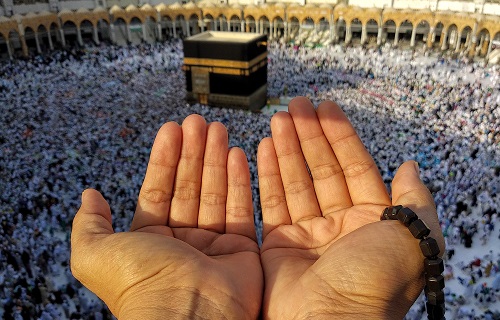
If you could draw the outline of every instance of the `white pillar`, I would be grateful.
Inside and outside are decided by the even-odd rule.
[[[362,44],[364,44],[366,40],[367,36],[367,25],[365,24],[363,25],[362,26],[361,43]]]
[[[461,34],[458,34],[458,31],[457,34],[455,46],[455,51],[459,51],[461,43]]]
[[[158,22],[157,25],[157,39],[158,41],[162,41],[162,28],[161,23]]]
[[[52,40],[51,35],[50,27],[47,31],[49,44],[50,50],[53,50],[54,49]]]
[[[38,35],[38,32],[33,33],[35,34],[35,39],[37,51],[40,55],[42,52],[40,46]]]
[[[65,39],[64,30],[62,29],[60,29],[61,41],[63,47],[66,47],[66,43]]]
[[[351,26],[347,24],[346,25],[346,29],[345,40],[345,44],[348,44],[351,40],[352,35],[351,30]]]
[[[274,25],[271,21],[270,23],[270,27],[269,38],[275,38],[276,35],[275,34]]]
[[[489,56],[492,50],[492,44],[494,40],[495,39],[491,39],[490,37],[489,46],[488,44],[488,49],[486,57],[489,58]]]
[[[128,24],[126,24],[127,38],[128,42],[131,42],[131,37],[132,39],[131,34],[130,25]]]
[[[336,37],[336,23],[334,22],[330,25],[329,36],[329,40],[332,42],[334,42]]]
[[[231,22],[229,19],[227,22],[227,31],[231,31]]]
[[[142,24],[142,39],[145,43],[147,41],[147,37],[146,22],[145,22],[143,23]]]
[[[415,45],[415,40],[417,28],[417,26],[413,26],[410,45],[412,47],[416,46]]]
[[[113,23],[110,23],[110,38],[112,43],[116,44],[116,42],[115,27]]]
[[[398,44],[399,40],[399,35],[400,27],[396,27],[396,29],[394,41],[394,45],[396,46]]]
[[[94,41],[98,46],[100,42],[100,40],[99,42],[98,31],[97,25],[94,25],[93,28],[93,37]]]
[[[213,26],[214,30],[212,31],[217,31],[217,21],[215,18],[213,21]]]
[[[10,59],[12,60],[13,58],[12,50],[10,42],[10,39],[7,39],[6,42],[9,58]]]
[[[172,22],[173,37],[176,38],[177,38],[176,27],[176,23],[174,19]]]
[[[83,46],[83,41],[81,33],[81,29],[78,25],[77,27],[77,40],[80,45]]]
[[[381,45],[382,43],[382,41],[383,27],[381,26],[378,27],[377,40],[377,45]]]
[[[447,31],[442,33],[442,45],[441,50],[446,50],[447,46],[447,34],[448,32]]]
[[[186,29],[186,33],[188,37],[191,35],[190,26],[189,20],[187,20],[186,22],[185,20]]]
[[[260,20],[260,33],[263,34],[265,33],[264,26],[264,21],[262,20]]]
[[[245,32],[245,21],[243,20],[241,20],[241,31],[240,29],[241,32]]]

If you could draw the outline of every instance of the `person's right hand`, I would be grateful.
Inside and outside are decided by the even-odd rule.
[[[381,213],[386,206],[401,204],[410,208],[432,229],[431,236],[437,240],[443,254],[444,244],[432,196],[420,180],[418,170],[412,161],[406,162],[399,169],[392,183],[392,202],[375,163],[341,109],[333,102],[324,102],[316,110],[306,98],[296,98],[290,102],[289,113],[281,112],[274,115],[271,121],[272,138],[266,138],[261,142],[258,152],[258,168],[264,228],[261,258],[265,279],[265,289],[263,301],[263,318],[290,319],[317,318],[340,319],[402,319],[423,288],[423,257],[418,242],[403,225],[396,221],[379,221]]]
[[[82,197],[82,205],[74,219],[71,240],[71,268],[74,276],[103,300],[117,318],[125,319],[256,319],[260,311],[263,286],[263,278],[255,232],[249,170],[245,154],[240,148],[229,149],[226,127],[219,123],[212,123],[207,126],[204,119],[196,114],[186,117],[181,127],[172,121],[161,128],[155,140],[130,232],[115,233],[112,228],[110,207],[100,193],[95,190],[86,190]]]

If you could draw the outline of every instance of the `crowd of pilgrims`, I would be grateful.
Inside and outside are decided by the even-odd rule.
[[[113,318],[104,304],[74,279],[69,269],[69,241],[72,219],[80,204],[80,193],[89,186],[100,190],[111,205],[116,232],[128,230],[156,131],[167,121],[181,122],[190,113],[199,113],[209,121],[220,121],[228,127],[230,145],[244,148],[250,163],[257,231],[260,237],[261,222],[256,167],[256,153],[259,140],[270,135],[269,122],[273,107],[268,105],[262,113],[187,104],[185,100],[185,79],[182,69],[182,43],[176,39],[161,43],[133,45],[122,47],[104,45],[54,52],[25,60],[3,61],[0,66],[0,317],[7,319],[108,319]],[[270,42],[268,64],[268,97],[305,95],[316,104],[326,99],[334,100],[343,108],[375,160],[388,187],[397,167],[405,160],[416,159],[420,165],[422,178],[434,195],[443,232],[448,244],[445,276],[460,282],[459,291],[445,290],[449,319],[500,319],[499,312],[488,308],[500,299],[500,249],[492,248],[486,255],[465,261],[453,252],[460,247],[487,246],[499,237],[498,217],[500,178],[500,68],[450,55],[397,49],[389,46],[378,48],[332,46],[321,48],[309,48]],[[420,298],[407,315],[407,319],[422,319],[424,302]]]

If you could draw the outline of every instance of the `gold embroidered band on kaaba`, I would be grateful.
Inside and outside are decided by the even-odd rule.
[[[265,52],[250,61],[223,60],[219,59],[194,58],[186,57],[184,59],[184,64],[191,66],[202,66],[211,67],[226,68],[249,69],[253,67],[257,64],[260,64],[262,60],[267,58],[267,52]]]

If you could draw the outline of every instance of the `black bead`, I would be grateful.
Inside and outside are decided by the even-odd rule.
[[[418,219],[418,216],[410,209],[406,207],[403,207],[402,209],[397,212],[397,219],[407,227],[409,227],[411,223]]]
[[[390,206],[384,209],[381,215],[380,219],[383,220],[397,220],[397,214],[400,209],[401,211],[401,208],[404,208],[400,205],[396,206]]]
[[[445,312],[445,308],[443,304],[435,305],[433,305],[427,302],[426,305],[428,317],[428,319],[433,320],[440,319],[440,320],[444,319]]]
[[[445,298],[443,290],[438,292],[428,292],[427,295],[427,300],[429,304],[436,305],[442,304],[445,302]]]
[[[438,275],[436,276],[426,277],[426,281],[427,291],[430,292],[438,292],[442,290],[445,286],[445,281],[443,276],[442,275]]]
[[[440,253],[440,250],[437,241],[433,238],[429,237],[420,241],[420,248],[424,256],[428,258],[435,257]],[[440,271],[439,274],[441,273]]]
[[[416,219],[418,220],[413,221],[408,228],[414,237],[418,239],[422,239],[430,234],[430,230],[427,226],[421,219]]]
[[[430,276],[436,276],[441,274],[444,270],[444,264],[442,259],[438,258],[434,258],[432,259],[426,258],[424,261],[424,269],[427,275]]]

